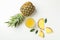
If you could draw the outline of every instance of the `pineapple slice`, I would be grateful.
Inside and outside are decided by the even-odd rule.
[[[46,27],[46,32],[48,33],[52,33],[53,31],[50,27]]]
[[[44,18],[41,18],[38,22],[38,27],[43,30],[44,30],[44,22],[45,24]]]
[[[43,31],[40,31],[38,35],[43,38],[44,38],[44,34]]]
[[[33,28],[35,24],[35,22],[33,18],[27,18],[25,22],[25,25],[29,28]]]

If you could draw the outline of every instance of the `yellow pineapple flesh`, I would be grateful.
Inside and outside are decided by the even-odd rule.
[[[53,31],[50,27],[46,27],[46,32],[48,33],[52,33]]]
[[[25,22],[25,25],[29,28],[33,28],[35,24],[35,22],[33,18],[27,18]]]
[[[38,27],[43,30],[44,30],[44,18],[41,18],[38,22]]]
[[[44,33],[41,29],[38,35],[43,38],[44,38]]]

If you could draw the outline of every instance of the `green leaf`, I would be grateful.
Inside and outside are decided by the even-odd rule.
[[[16,22],[15,25],[16,28],[18,22]]]
[[[30,32],[32,32],[36,29],[31,29]]]
[[[38,31],[37,29],[35,33],[36,33],[37,35]]]
[[[18,14],[16,15],[11,17],[11,19],[7,22],[4,23],[8,23],[9,26],[15,26],[16,27],[22,23],[24,19],[24,16],[22,14]]]
[[[47,23],[47,17],[45,20],[45,23]]]
[[[8,22],[10,21],[6,22],[4,23],[10,23]]]

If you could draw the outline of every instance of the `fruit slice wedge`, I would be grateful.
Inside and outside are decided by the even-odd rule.
[[[48,33],[52,33],[53,31],[50,27],[46,27],[46,32]]]
[[[33,28],[35,26],[35,22],[33,18],[27,18],[25,22],[26,27],[31,28]]]
[[[44,34],[42,30],[41,30],[38,35],[43,38],[44,38]]]
[[[44,18],[41,18],[38,22],[38,27],[43,30],[44,30],[44,25],[45,21]]]

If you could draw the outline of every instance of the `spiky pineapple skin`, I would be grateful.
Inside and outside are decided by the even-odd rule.
[[[29,16],[33,13],[35,9],[34,5],[30,2],[28,2],[24,3],[21,7],[20,10],[24,16]]]

